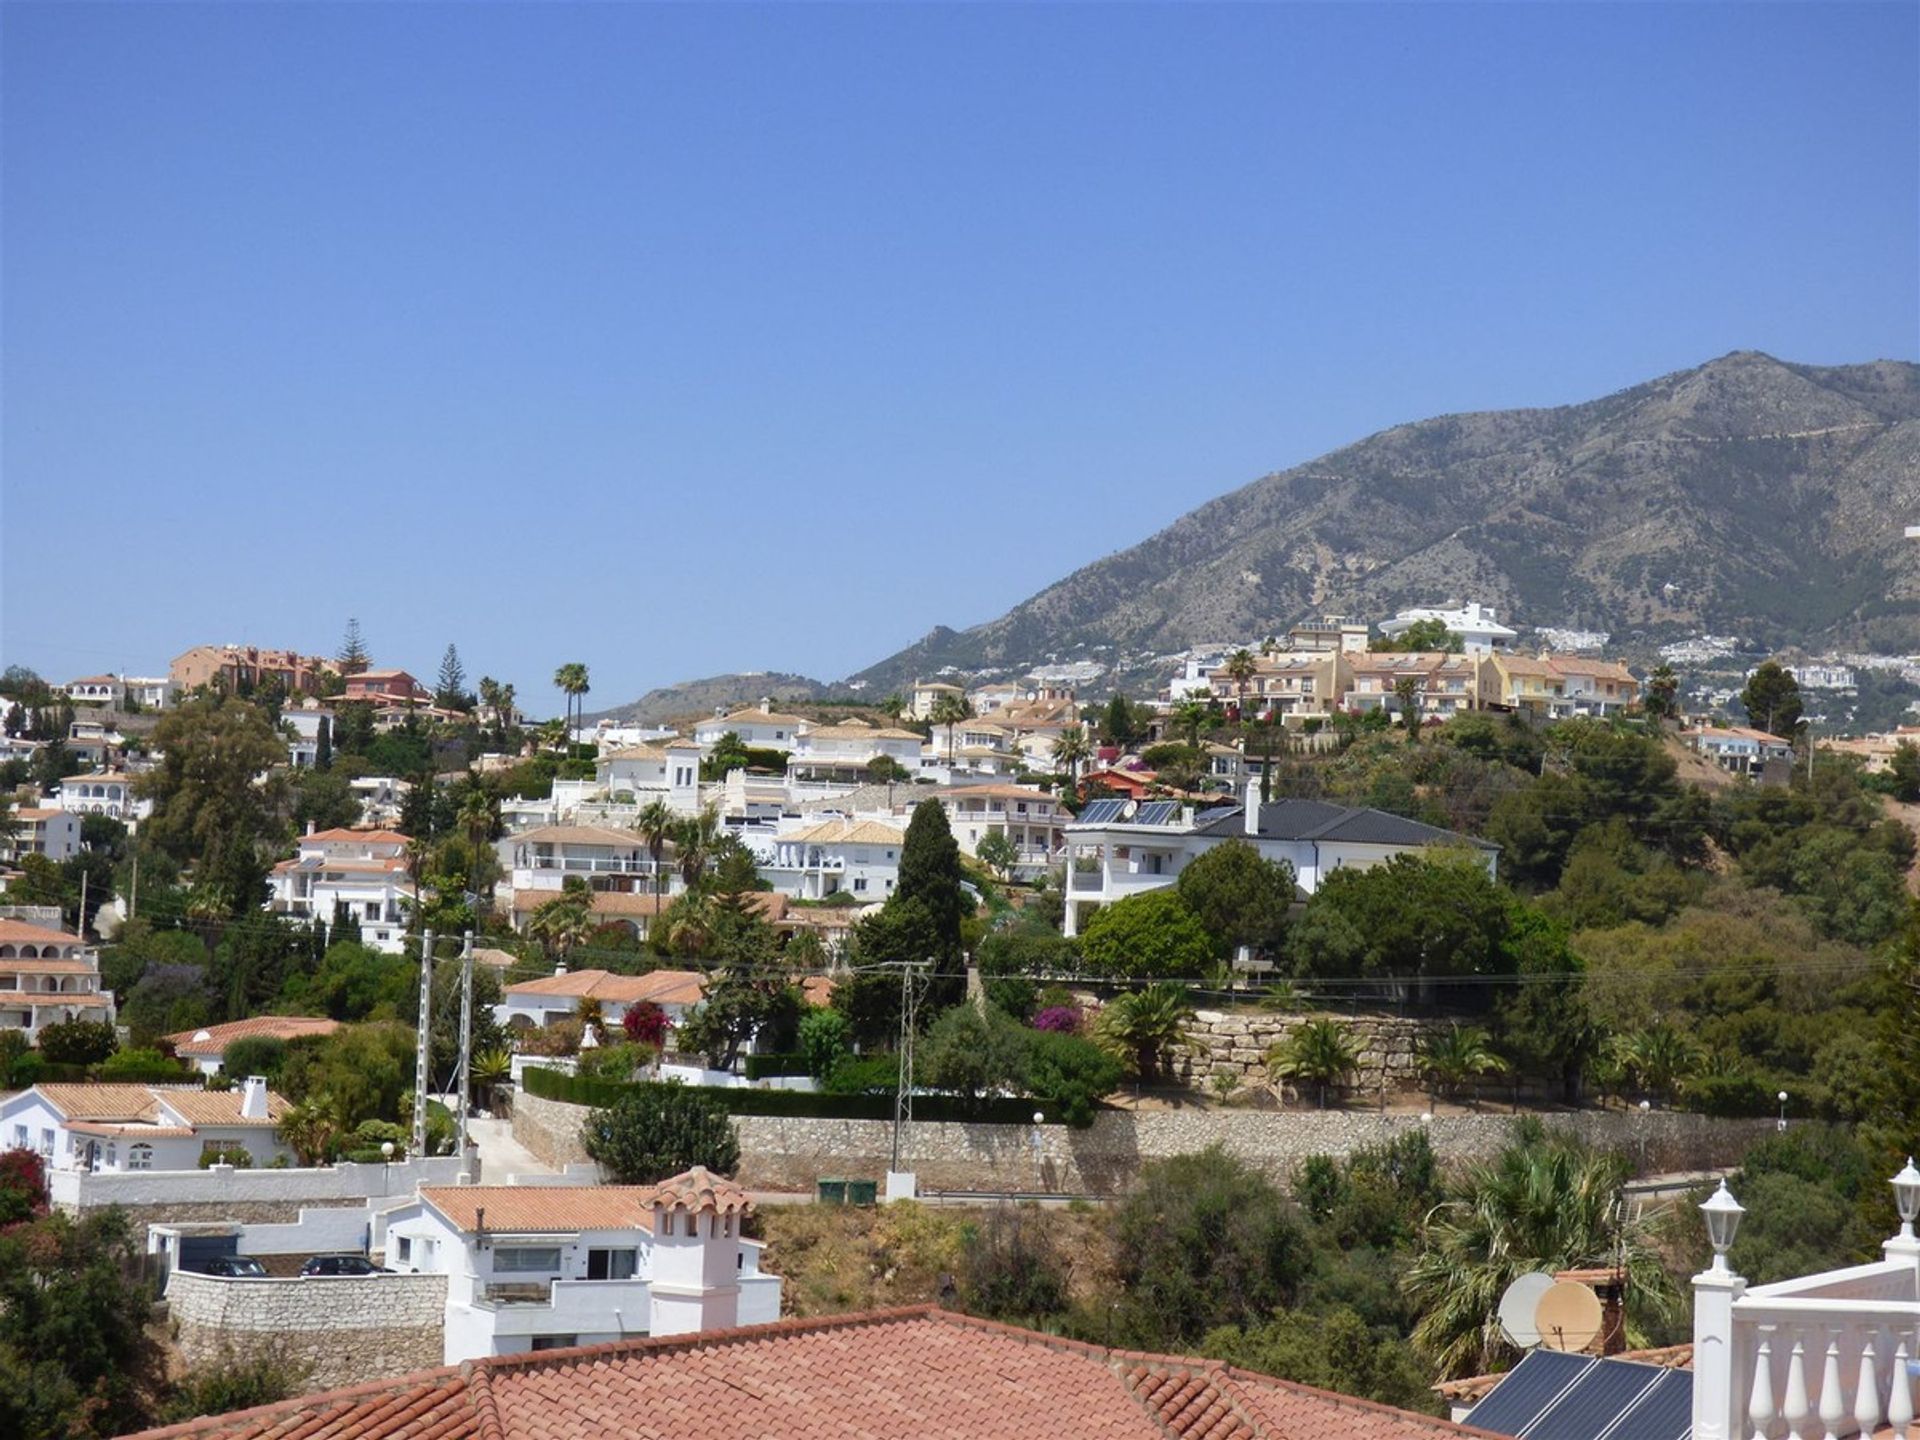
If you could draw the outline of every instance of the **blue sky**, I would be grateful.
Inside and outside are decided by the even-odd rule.
[[[1577,401],[1742,347],[1818,364],[1920,356],[1920,8],[1912,4],[1271,6],[39,5],[0,6],[0,382],[0,657],[61,679],[106,668],[151,674],[189,644],[235,640],[332,652],[357,614],[379,660],[431,675],[446,644],[544,707],[558,662],[588,662],[596,705],[690,676],[769,667],[843,676],[942,624],[975,624],[1213,496],[1392,424],[1441,412]]]

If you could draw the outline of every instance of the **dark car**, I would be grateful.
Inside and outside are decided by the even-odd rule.
[[[222,1277],[245,1278],[265,1277],[268,1272],[259,1260],[250,1256],[229,1255],[213,1257],[197,1263],[188,1268],[203,1274]]]
[[[299,1273],[304,1277],[344,1277],[376,1275],[394,1273],[389,1270],[375,1266],[363,1256],[353,1254],[315,1255],[303,1264]]]

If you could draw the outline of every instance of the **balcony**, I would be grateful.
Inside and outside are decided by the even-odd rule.
[[[495,1335],[533,1335],[559,1333],[616,1334],[641,1334],[647,1331],[650,1315],[649,1281],[645,1279],[609,1280],[550,1279],[521,1282],[496,1282],[488,1286],[472,1307],[490,1314]]]
[[[651,875],[657,869],[650,858],[640,857],[568,856],[536,853],[522,854],[515,857],[514,869],[538,872],[586,875],[612,874],[627,875]]]

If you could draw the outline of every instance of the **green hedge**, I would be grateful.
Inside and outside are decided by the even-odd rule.
[[[745,1057],[745,1075],[751,1082],[766,1078],[788,1076],[800,1076],[809,1074],[806,1057],[799,1053],[766,1053],[762,1054],[750,1054]]]
[[[813,1118],[892,1120],[894,1099],[887,1095],[836,1095],[824,1093],[738,1087],[687,1087],[711,1098],[732,1114]],[[1030,1125],[1036,1110],[1045,1111],[1047,1106],[1030,1098],[969,1101],[954,1096],[915,1095],[912,1107],[915,1120]],[[528,1067],[523,1073],[523,1087],[535,1097],[583,1106],[607,1107],[635,1085],[626,1083],[587,1079],[544,1068]]]

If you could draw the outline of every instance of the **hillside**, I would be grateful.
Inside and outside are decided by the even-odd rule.
[[[717,707],[733,708],[769,697],[781,700],[815,699],[828,694],[829,687],[808,677],[780,672],[759,672],[708,677],[655,688],[634,701],[611,708],[587,713],[583,718],[588,725],[607,717],[622,723],[659,724],[688,716],[702,717],[712,714]]]
[[[1826,368],[1788,364],[1744,351],[1586,403],[1549,409],[1458,414],[1399,426],[1206,503],[1138,545],[1082,568],[997,619],[961,632],[943,627],[850,679],[882,691],[949,667],[976,675],[1014,673],[1050,661],[1099,660],[1120,677],[1152,674],[1155,660],[1195,645],[1264,635],[1322,611],[1382,617],[1405,605],[1480,598],[1524,626],[1585,623],[1646,644],[1703,631],[1737,634],[1771,646],[1849,643],[1902,652],[1920,649],[1920,547],[1902,538],[1904,521],[1920,518],[1920,365],[1890,361]]]

